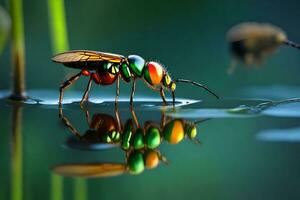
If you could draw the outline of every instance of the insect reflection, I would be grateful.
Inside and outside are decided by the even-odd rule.
[[[82,134],[75,128],[67,117],[62,114],[61,117],[63,123],[78,140],[70,139],[68,140],[67,145],[72,148],[79,148],[89,150],[99,150],[114,147],[120,147],[125,153],[125,159],[124,163],[97,163],[89,164],[85,163],[81,164],[68,164],[56,166],[52,169],[54,173],[66,176],[97,177],[113,176],[126,173],[135,174],[139,174],[143,172],[145,168],[150,169],[156,168],[160,162],[168,164],[167,159],[159,152],[159,147],[164,140],[171,144],[178,144],[186,138],[200,144],[200,141],[196,138],[197,134],[197,130],[196,125],[207,120],[205,119],[191,122],[183,119],[174,119],[167,117],[163,114],[161,118],[160,122],[150,121],[145,121],[142,127],[141,126],[133,109],[131,110],[132,118],[128,119],[123,125],[119,116],[118,108],[116,107],[114,116],[102,113],[95,113],[91,120],[89,110],[85,110],[88,126],[89,128]]]
[[[230,45],[230,50],[234,58],[228,71],[229,73],[233,72],[238,62],[241,62],[247,65],[245,66],[261,65],[265,61],[267,57],[276,52],[277,49],[282,45],[286,45],[295,48],[300,49],[300,45],[288,40],[286,33],[280,28],[270,24],[259,23],[253,22],[244,22],[234,26],[228,31],[227,36],[227,40]]]

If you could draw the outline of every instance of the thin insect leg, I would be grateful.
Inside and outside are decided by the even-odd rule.
[[[90,77],[89,81],[83,96],[81,102],[80,101],[80,106],[83,106],[83,103],[87,101],[88,99],[89,93],[91,86],[92,82],[92,78]]]
[[[64,89],[68,88],[71,85],[77,80],[78,80],[81,75],[81,72],[73,76],[66,81],[62,84],[61,83],[60,90],[59,105],[63,104],[62,103],[62,99],[64,94]]]
[[[162,86],[160,89],[160,94],[162,98],[164,105],[168,104],[167,103],[165,98],[165,94]]]
[[[91,125],[90,114],[88,110],[89,109],[84,108],[86,107],[81,106],[81,108],[85,114],[86,120],[88,125],[90,126]]]
[[[72,133],[73,134],[77,137],[81,139],[82,136],[80,134],[77,130],[67,118],[67,117],[64,116],[61,110],[61,119],[64,124]]]
[[[172,91],[172,95],[173,103],[173,107],[175,107],[175,93],[176,92]]]
[[[120,77],[118,74],[117,79],[116,88],[116,92],[115,105],[117,105],[120,91]]]
[[[137,128],[141,128],[140,127],[137,117],[133,108],[132,106],[131,108],[131,113],[133,117],[134,122]]]
[[[236,59],[232,59],[230,63],[229,68],[227,70],[227,74],[231,75],[231,73],[232,75],[235,70],[237,66],[237,62]]]
[[[136,79],[134,78],[131,92],[130,100],[130,104],[132,107],[133,103],[133,99],[135,91],[136,85]]]
[[[121,123],[119,115],[119,111],[118,106],[117,104],[115,107],[115,115],[117,123],[117,125],[118,127],[117,126],[118,131],[121,131]]]
[[[162,130],[165,126],[166,122],[166,116],[164,112],[162,113],[161,122],[161,128]]]

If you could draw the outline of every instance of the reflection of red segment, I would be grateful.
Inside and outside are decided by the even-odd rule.
[[[85,76],[90,76],[91,73],[87,70],[83,70],[82,69],[81,74]]]
[[[91,75],[93,80],[94,80],[95,83],[103,85],[108,85],[113,84],[117,77],[118,76],[113,74],[106,72],[102,73],[94,73]]]
[[[163,77],[163,68],[159,63],[155,62],[149,62],[147,66],[148,68],[150,77],[153,85],[161,84],[160,83]]]

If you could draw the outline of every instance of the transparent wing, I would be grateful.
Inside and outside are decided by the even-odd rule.
[[[52,59],[55,62],[61,63],[76,62],[84,62],[93,61],[91,62],[98,61],[106,61],[113,62],[117,63],[122,61],[126,58],[124,56],[116,54],[102,52],[85,50],[73,50],[75,51],[70,51],[61,53],[54,56]]]
[[[126,167],[124,164],[104,163],[96,163],[92,164],[68,164],[55,166],[52,170],[55,173],[64,176],[85,177],[89,178],[98,177],[104,177],[115,176],[120,175],[126,172]]]

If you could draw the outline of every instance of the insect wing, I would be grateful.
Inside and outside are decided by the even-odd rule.
[[[126,172],[126,166],[123,164],[103,163],[104,164],[99,163],[95,163],[93,164],[68,164],[55,166],[52,170],[55,173],[63,176],[82,177],[90,178],[103,177],[107,177],[120,175]]]
[[[124,60],[125,58],[124,56],[116,54],[100,52],[96,51],[80,50],[76,50],[74,51],[70,51],[62,53],[56,55],[51,59],[55,62],[62,63],[75,62],[102,61],[107,61],[111,62],[118,63]]]

